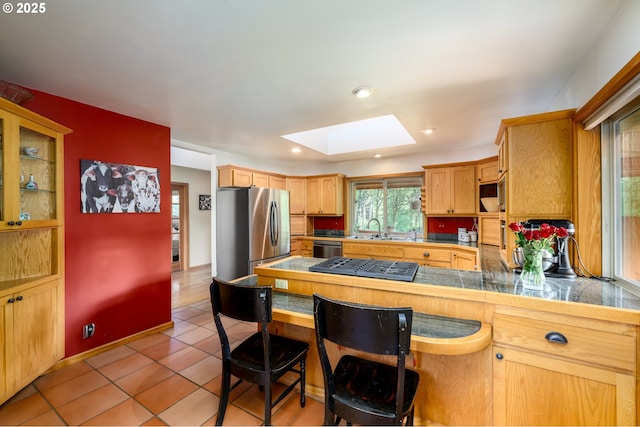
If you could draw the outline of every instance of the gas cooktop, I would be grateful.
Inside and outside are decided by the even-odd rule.
[[[366,259],[338,257],[333,257],[313,266],[309,267],[309,271],[336,274],[373,278],[403,281],[409,282],[413,281],[419,267],[418,263],[410,262],[406,262]]]

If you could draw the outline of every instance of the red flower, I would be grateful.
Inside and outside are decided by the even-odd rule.
[[[558,227],[555,232],[556,236],[562,238],[567,237],[569,234],[566,228],[562,227]]]
[[[510,229],[515,232],[524,232],[524,226],[520,223],[513,223],[509,224],[509,226]]]

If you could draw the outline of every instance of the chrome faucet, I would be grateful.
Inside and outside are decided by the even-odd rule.
[[[367,229],[369,229],[370,223],[374,221],[377,223],[378,227],[378,233],[377,237],[382,237],[381,232],[381,226],[380,221],[376,218],[371,218],[366,225]]]

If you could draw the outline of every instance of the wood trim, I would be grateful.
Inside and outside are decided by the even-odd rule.
[[[64,135],[71,133],[71,129],[25,108],[3,98],[0,98],[0,107],[23,118],[34,122],[47,128],[63,134]]]
[[[112,349],[139,339],[174,327],[174,322],[172,321],[157,326],[123,338],[89,350],[69,357],[61,360],[48,370],[45,374],[55,371],[73,364],[87,359]]]
[[[285,178],[289,177],[288,176],[283,174],[272,172],[262,170],[254,169],[242,166],[232,165],[233,164],[229,164],[225,165],[222,165],[216,166],[217,170],[219,171],[227,169],[237,169],[254,173],[263,174],[280,177]]]
[[[588,101],[577,111],[573,118],[577,122],[582,122],[585,120],[601,107],[613,96],[629,82],[640,73],[640,51],[622,68]]]
[[[504,119],[501,121],[497,136],[494,144],[499,146],[502,140],[502,136],[508,127],[541,122],[548,122],[548,121],[565,119],[574,117],[576,110],[574,109],[563,110],[518,117]]]

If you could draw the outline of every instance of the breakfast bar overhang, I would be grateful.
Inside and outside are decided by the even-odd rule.
[[[415,314],[407,366],[421,373],[416,403],[415,424],[469,425],[528,424],[544,424],[543,414],[521,408],[529,402],[541,402],[546,411],[554,411],[554,404],[577,416],[569,419],[571,424],[593,423],[595,418],[608,425],[636,424],[638,326],[640,322],[640,299],[610,283],[580,278],[574,281],[553,279],[545,295],[530,295],[519,289],[513,273],[500,274],[421,267],[412,282],[340,275],[308,271],[324,259],[293,257],[256,267],[254,276],[239,279],[242,283],[265,285],[273,287],[273,332],[309,342],[311,346],[307,364],[307,391],[322,399],[324,384],[316,350],[311,296],[315,293],[344,301],[392,307],[412,307]],[[537,389],[522,393],[522,384],[530,382],[529,375],[543,379],[550,375],[549,383],[566,380],[571,392],[552,399]],[[596,387],[603,397],[586,410],[575,405],[587,398],[577,394],[586,387]],[[544,332],[553,328],[569,334],[570,344],[565,346],[545,341]],[[334,346],[333,355],[337,358],[344,350]]]

